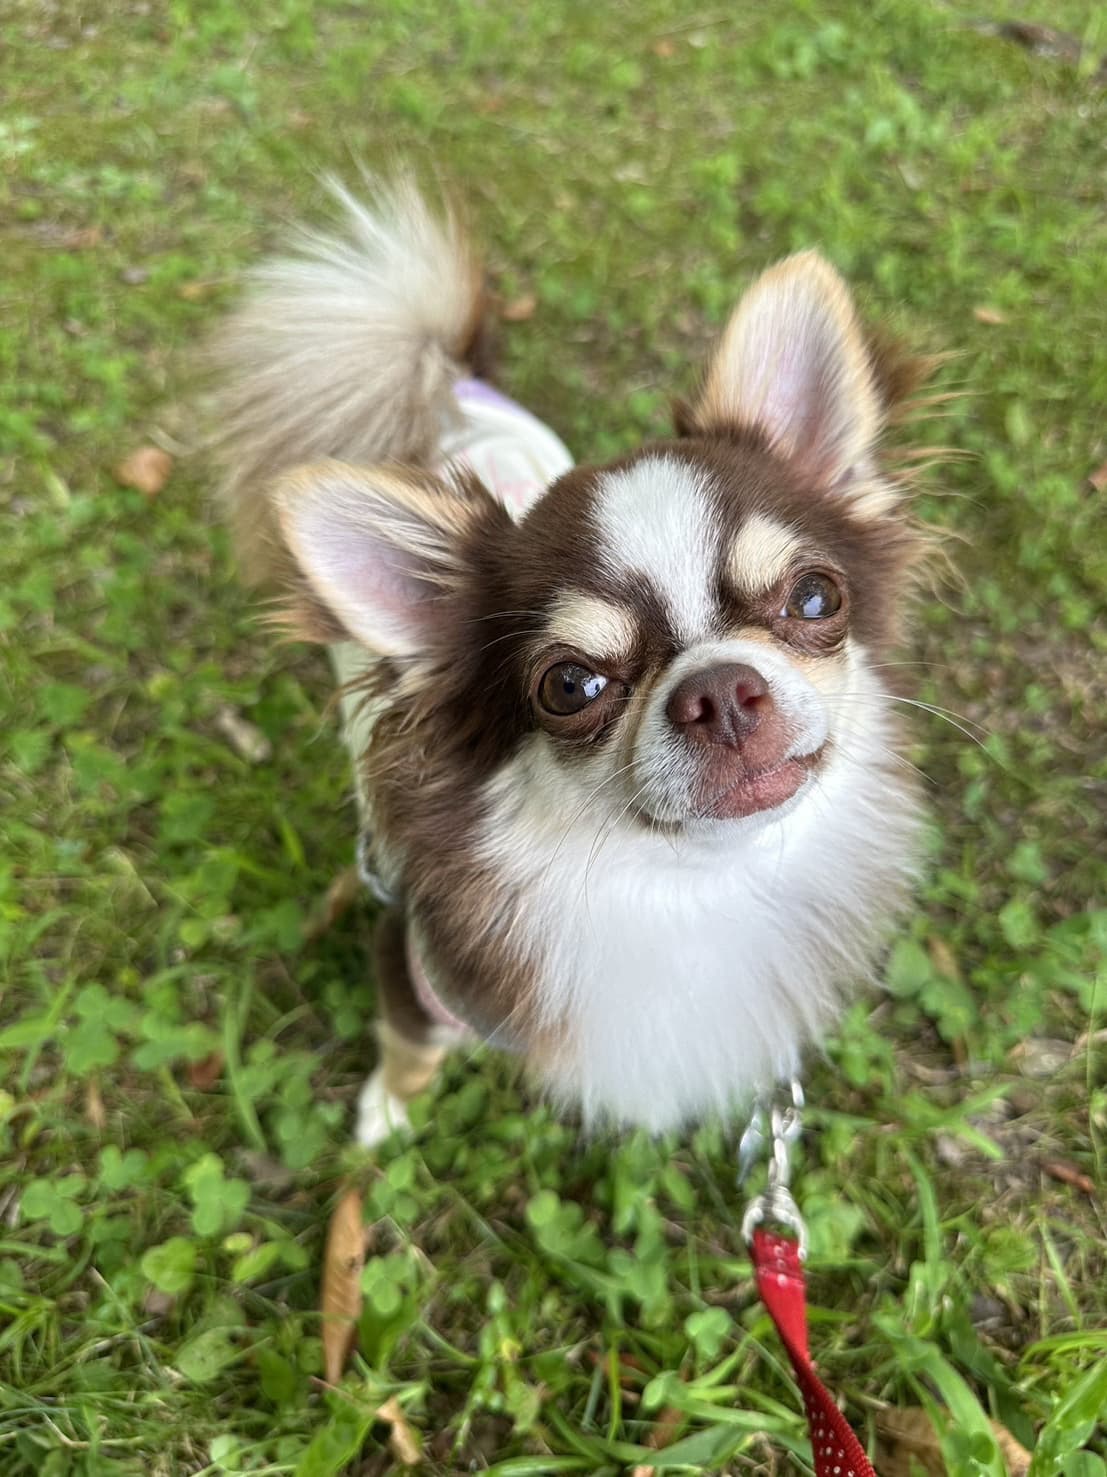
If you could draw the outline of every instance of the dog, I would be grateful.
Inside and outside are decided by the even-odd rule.
[[[382,903],[375,940],[381,1054],[359,1098],[357,1137],[371,1147],[405,1121],[405,1104],[430,1085],[446,1051],[473,1035],[520,1056],[547,1093],[590,1125],[666,1132],[736,1108],[797,1070],[804,1049],[831,1028],[848,990],[872,973],[916,874],[921,812],[885,668],[911,609],[928,544],[909,513],[909,481],[882,451],[885,430],[922,381],[921,364],[866,333],[839,273],[813,250],[772,265],[741,296],[692,398],[677,405],[674,434],[603,464],[576,464],[558,436],[481,374],[486,304],[481,268],[456,213],[432,204],[403,176],[368,184],[365,204],[334,183],[343,221],[333,234],[302,232],[291,255],[258,267],[247,294],[217,335],[222,496],[244,576],[276,593],[288,633],[330,647],[355,779],[363,873]]]

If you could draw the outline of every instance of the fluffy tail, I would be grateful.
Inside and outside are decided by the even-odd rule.
[[[362,205],[335,180],[328,183],[344,214],[344,230],[333,235],[301,231],[293,243],[297,254],[267,262],[251,273],[249,292],[213,340],[212,359],[218,379],[216,453],[224,469],[222,496],[243,576],[255,585],[279,579],[285,560],[268,495],[277,476],[293,466],[332,456],[362,464],[394,460],[414,464],[429,462],[453,411],[452,383],[475,352],[481,321],[481,272],[455,216],[434,213],[409,177],[373,184],[370,202]]]

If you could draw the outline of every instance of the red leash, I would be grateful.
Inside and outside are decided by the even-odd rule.
[[[798,1242],[760,1226],[753,1234],[751,1253],[760,1294],[786,1349],[804,1399],[817,1477],[877,1477],[866,1453],[832,1397],[815,1372],[808,1348],[805,1285]]]
[[[789,1188],[790,1148],[800,1134],[803,1094],[799,1082],[792,1082],[792,1106],[771,1109],[772,1156],[769,1163],[767,1192],[751,1202],[743,1222],[743,1235],[750,1247],[758,1289],[792,1364],[804,1401],[817,1477],[878,1477],[863,1448],[816,1371],[808,1347],[805,1280],[802,1264],[806,1254],[806,1228]],[[764,1108],[757,1107],[740,1145],[740,1180],[744,1179],[764,1142]],[[769,1221],[793,1231],[793,1237],[768,1228]]]

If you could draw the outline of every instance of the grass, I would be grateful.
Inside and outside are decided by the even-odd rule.
[[[866,1440],[888,1427],[887,1406],[932,1409],[950,1472],[1002,1472],[991,1416],[1034,1454],[1033,1476],[1101,1477],[1106,1470],[1107,1263],[1101,1202],[1045,1165],[1104,1184],[1104,761],[1107,540],[1090,474],[1106,460],[1104,135],[1107,95],[1090,74],[966,27],[978,0],[791,0],[678,11],[665,2],[358,6],[345,0],[89,0],[81,7],[7,0],[0,123],[0,631],[2,638],[0,933],[0,1470],[7,1474],[385,1473],[402,1464],[376,1411],[395,1396],[429,1472],[810,1471],[798,1400],[738,1246],[734,1137],[712,1126],[681,1142],[585,1143],[521,1091],[502,1062],[455,1063],[414,1138],[367,1163],[346,1145],[352,1093],[368,1062],[367,904],[309,943],[302,925],[351,850],[348,778],[327,714],[328,676],[319,653],[273,649],[235,583],[199,463],[183,460],[155,499],[118,488],[110,469],[138,444],[189,442],[179,365],[233,291],[233,274],[322,199],[313,171],[399,151],[436,164],[469,195],[504,296],[536,295],[534,319],[505,326],[501,382],[557,426],[578,454],[608,455],[657,430],[744,281],[781,252],[816,243],[919,345],[959,352],[946,380],[965,390],[939,431],[958,450],[921,514],[954,529],[962,585],[927,603],[913,650],[919,697],[965,716],[962,730],[918,712],[915,734],[935,813],[929,878],[887,968],[888,993],[856,1005],[807,1084],[812,1108],[798,1184],[811,1223],[812,1339],[822,1370]],[[322,1388],[316,1285],[328,1210],[348,1173],[364,1181],[373,1238],[357,1352],[340,1390]],[[1107,29],[1093,0],[1052,0],[1042,16],[1107,51]],[[223,737],[223,708],[245,716],[273,745],[269,762],[253,764]]]

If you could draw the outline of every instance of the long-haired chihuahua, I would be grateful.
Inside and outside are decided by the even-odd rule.
[[[579,1107],[586,1122],[668,1129],[728,1109],[795,1071],[802,1047],[830,1026],[846,989],[870,972],[912,880],[920,814],[882,664],[901,633],[925,547],[906,510],[906,484],[880,455],[884,429],[918,379],[914,365],[864,332],[840,275],[815,251],[790,257],[759,276],[737,304],[692,400],[678,407],[675,434],[605,464],[576,464],[556,434],[480,376],[484,293],[479,265],[458,222],[403,179],[374,186],[365,205],[335,186],[346,220],[337,235],[303,233],[292,256],[263,265],[219,338],[224,495],[245,576],[277,593],[290,632],[330,646],[356,783],[363,871],[383,902],[376,938],[381,1056],[360,1097],[358,1138],[371,1145],[404,1120],[404,1103],[428,1086],[445,1051],[471,1033],[521,1056],[558,1101]]]

